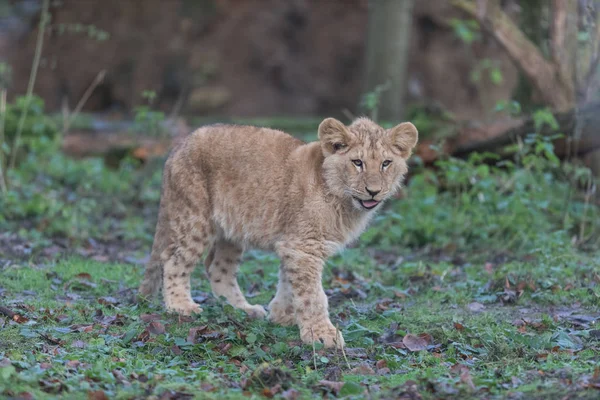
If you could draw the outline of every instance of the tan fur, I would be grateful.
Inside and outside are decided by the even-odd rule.
[[[152,253],[140,291],[141,296],[150,296],[158,290],[162,282],[164,298],[167,309],[186,315],[203,311],[192,299],[190,292],[190,275],[204,253],[208,251],[205,262],[213,293],[253,316],[262,317],[267,314],[262,306],[248,304],[238,285],[236,275],[243,248],[254,247],[274,251],[282,259],[276,296],[269,305],[271,321],[286,325],[298,324],[302,341],[309,343],[319,340],[329,347],[344,345],[343,339],[329,320],[327,298],[322,288],[321,279],[325,260],[358,236],[371,218],[373,211],[365,209],[358,200],[386,200],[398,189],[407,170],[406,162],[419,137],[413,124],[403,123],[387,131],[367,118],[360,118],[347,127],[335,119],[328,118],[319,125],[319,141],[306,144],[280,131],[247,126],[217,125],[200,128],[185,139],[170,155],[165,166],[159,216]],[[385,160],[392,161],[387,167],[382,166]]]

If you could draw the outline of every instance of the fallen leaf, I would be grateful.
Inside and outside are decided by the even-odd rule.
[[[344,382],[329,381],[325,380],[318,381],[320,386],[328,391],[336,395],[340,392],[341,389],[344,384]]]
[[[157,314],[142,314],[141,313],[140,318],[143,322],[148,323],[156,320],[160,320],[161,318],[161,316]]]
[[[209,383],[203,382],[200,387],[203,392],[213,392],[219,389],[218,388],[218,387],[213,385]]]
[[[17,323],[22,324],[26,323],[30,320],[29,319],[19,314],[15,314],[12,318],[13,321]]]
[[[78,366],[79,368],[80,362],[79,360],[70,360],[66,362],[65,366],[70,369],[77,369]]]
[[[430,334],[426,333],[420,333],[418,336],[426,341],[426,342],[428,346],[432,344],[433,342],[433,338]]]
[[[426,349],[428,344],[426,340],[423,338],[412,334],[408,334],[403,338],[402,342],[406,347],[409,350],[414,352],[424,350]]]
[[[148,330],[149,329],[145,329],[137,336],[137,340],[144,343],[148,341],[150,338],[150,334]]]
[[[42,379],[38,382],[40,386],[43,391],[48,393],[57,394],[65,390],[66,388],[65,384],[61,381],[58,379]]]
[[[158,335],[163,334],[166,332],[165,328],[163,324],[157,321],[152,321],[148,326],[148,330],[151,334]]]
[[[383,298],[376,306],[376,310],[380,311],[384,311],[388,309],[393,302],[393,300],[388,298]]]
[[[517,302],[518,298],[522,295],[523,291],[517,291],[506,288],[503,293],[502,292],[499,296],[499,300],[504,304],[512,304]]]
[[[201,294],[203,295],[198,295],[193,297],[192,300],[196,303],[201,303],[199,304],[206,302],[210,297],[210,295],[208,294]]]
[[[473,302],[467,305],[468,309],[472,312],[478,313],[483,311],[487,307],[481,303],[477,302]]]
[[[197,336],[201,333],[207,330],[208,326],[202,326],[198,327],[194,327],[190,328],[186,341],[189,343],[195,343]]]
[[[103,305],[111,305],[113,306],[119,304],[119,302],[116,298],[108,296],[104,296],[106,297],[102,297],[98,298],[98,303],[102,304]]]
[[[369,366],[368,365],[363,363],[354,368],[350,371],[351,374],[360,375],[375,375],[375,371]]]
[[[376,361],[376,367],[378,370],[387,367],[387,361],[383,359]]]
[[[457,329],[458,331],[462,331],[466,328],[463,325],[457,322],[455,322],[454,325],[455,329]]]
[[[298,390],[291,388],[281,393],[281,397],[286,400],[296,400],[300,398],[300,393]]]
[[[270,398],[274,397],[281,389],[281,385],[277,384],[270,388],[264,387],[262,393],[264,397]]]

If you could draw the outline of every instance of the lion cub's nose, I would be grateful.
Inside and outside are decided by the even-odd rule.
[[[380,194],[381,189],[376,190],[370,189],[367,187],[365,188],[368,193],[373,197],[377,195],[379,192]]]

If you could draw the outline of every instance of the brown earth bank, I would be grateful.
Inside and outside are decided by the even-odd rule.
[[[85,107],[85,111],[118,110],[128,112],[144,102],[141,95],[144,90],[154,90],[159,95],[155,105],[168,112],[181,102],[183,112],[196,115],[252,116],[261,115],[339,115],[346,109],[357,114],[360,95],[368,89],[363,85],[368,0],[103,0],[64,0],[51,3],[52,20],[44,45],[43,57],[35,91],[45,99],[48,109],[56,111],[65,103],[72,109],[100,71],[107,70],[106,80],[95,91]],[[408,93],[409,101],[436,103],[455,113],[458,119],[484,119],[498,100],[510,98],[517,85],[518,71],[494,40],[483,37],[469,47],[453,33],[451,21],[461,16],[446,1],[420,0],[415,2]],[[0,11],[0,57],[9,63],[13,70],[11,96],[25,92],[34,52],[41,0],[10,1]],[[485,58],[502,71],[502,83],[493,84],[485,72],[477,83],[471,79],[474,68]],[[88,35],[91,25],[110,34],[108,40],[98,40]]]

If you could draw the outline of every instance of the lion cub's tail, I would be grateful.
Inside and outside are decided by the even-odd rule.
[[[168,219],[166,213],[166,209],[161,205],[159,212],[157,226],[150,258],[146,265],[145,274],[137,295],[142,298],[149,298],[155,295],[159,290],[162,284],[163,276],[163,262],[160,255],[166,250],[170,243]]]

